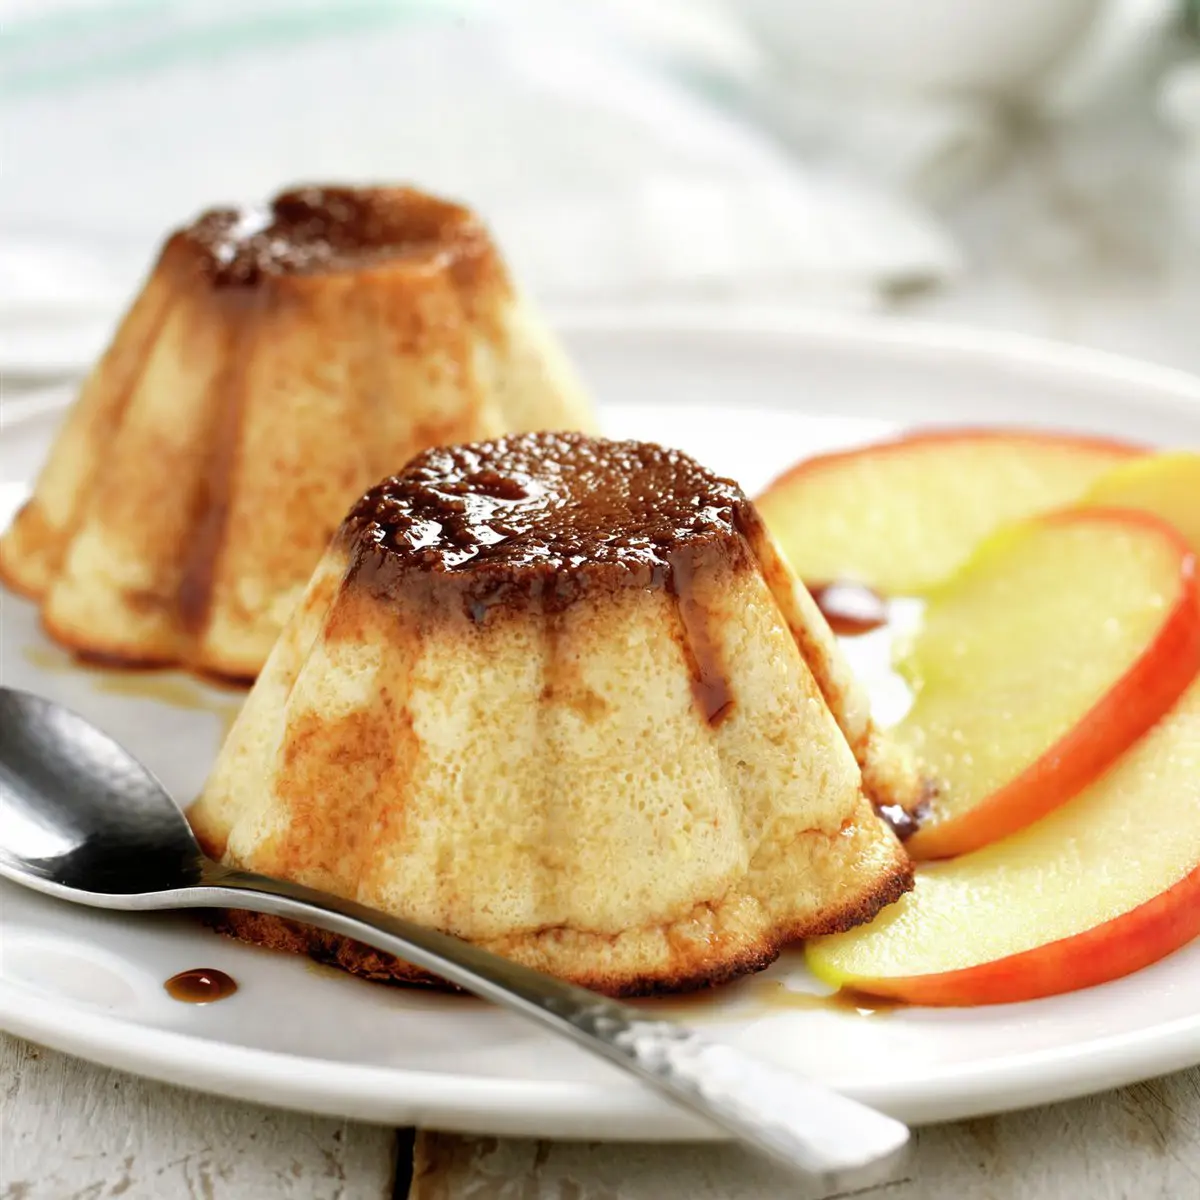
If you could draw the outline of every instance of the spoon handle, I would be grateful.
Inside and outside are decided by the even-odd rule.
[[[295,919],[360,941],[422,967],[471,992],[551,1028],[638,1077],[783,1164],[816,1179],[829,1190],[866,1187],[886,1180],[908,1140],[908,1129],[899,1122],[847,1098],[670,1021],[644,1015],[636,1009],[512,962],[460,939],[303,886],[213,864],[206,864],[202,887],[186,889],[191,903],[253,910]]]

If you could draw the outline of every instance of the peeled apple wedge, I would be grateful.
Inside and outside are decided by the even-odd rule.
[[[1155,514],[1176,527],[1187,539],[1195,552],[1200,556],[1200,451],[1180,451],[1146,456],[1120,465],[1099,478],[1082,502],[1089,505],[1136,508]]]
[[[805,950],[811,970],[831,984],[921,1005],[973,1005],[1027,1000],[1103,983],[1147,966],[1200,935],[1200,681],[1193,683],[1171,712],[1106,774],[1073,800],[1014,836],[953,861],[919,866],[915,889],[864,927],[810,942]]]
[[[913,706],[891,735],[918,757],[940,790],[918,832],[906,844],[915,858],[941,858],[969,852],[1023,828],[1071,798],[1123,754],[1169,710],[1200,671],[1200,595],[1194,554],[1177,530],[1149,514],[1126,510],[1074,509],[1035,518],[994,535],[953,579],[930,595],[921,626],[897,667],[916,692]]]
[[[1133,445],[1104,439],[1053,433],[980,429],[961,429],[919,433],[861,449],[804,460],[773,482],[757,500],[756,506],[800,577],[811,585],[853,580],[888,595],[922,595],[953,573],[971,554],[980,541],[1003,525],[1073,503],[1112,467],[1130,461],[1142,451]]]

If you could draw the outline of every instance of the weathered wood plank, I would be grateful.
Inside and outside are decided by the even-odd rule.
[[[912,1158],[893,1182],[855,1195],[856,1200],[1060,1200],[1064,1197],[1112,1200],[1176,1200],[1200,1196],[1200,1070],[1195,1070],[1068,1104],[920,1130]],[[803,1194],[787,1175],[729,1146],[627,1146],[461,1137],[422,1132],[415,1146],[416,1170],[409,1200],[680,1200],[770,1200]]]
[[[0,1200],[174,1200],[222,1200],[277,1196],[289,1200],[353,1200],[391,1196],[395,1141],[392,1131],[221,1100],[110,1071],[13,1039],[0,1039]],[[914,1157],[897,1181],[864,1195],[865,1200],[1056,1200],[1063,1196],[1086,1196],[1091,1200],[1167,1200],[1200,1195],[1200,1069],[1069,1104],[919,1131]],[[426,1132],[418,1136],[412,1200],[769,1200],[798,1193],[789,1179],[753,1158],[729,1147],[590,1144],[472,1138]]]
[[[103,1068],[0,1034],[0,1200],[247,1200],[390,1200],[396,1135],[389,1129],[277,1110],[203,1095]]]

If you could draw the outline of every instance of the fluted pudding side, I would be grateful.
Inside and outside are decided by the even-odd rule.
[[[385,480],[360,499],[340,531],[350,550],[352,580],[385,596],[425,597],[432,606],[459,605],[476,621],[484,621],[492,610],[531,605],[540,611],[558,611],[586,594],[621,587],[665,589],[675,596],[697,690],[709,698],[707,707],[718,714],[730,699],[722,666],[715,660],[707,617],[692,585],[722,569],[760,571],[863,772],[867,792],[879,808],[916,811],[929,795],[917,763],[873,724],[868,694],[854,676],[817,605],[786,564],[771,535],[738,484],[710,473],[682,452],[640,442],[599,442],[583,434],[552,434],[506,438],[495,444],[437,448],[422,455],[400,476]]]

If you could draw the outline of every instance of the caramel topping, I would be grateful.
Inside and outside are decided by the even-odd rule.
[[[245,209],[222,208],[206,212],[179,236],[203,254],[205,271],[218,286],[253,286],[267,276],[319,274],[359,268],[402,257],[418,260],[450,256],[486,241],[486,233],[468,210],[408,188],[371,188],[307,187],[281,193],[268,207]]]
[[[341,537],[351,544],[351,580],[377,594],[424,599],[436,610],[457,602],[472,622],[483,625],[494,611],[522,609],[554,614],[598,589],[633,588],[664,590],[675,600],[680,641],[690,669],[697,709],[711,725],[727,719],[734,705],[718,637],[719,612],[709,610],[723,570],[750,565],[754,557],[745,535],[757,517],[738,485],[709,473],[684,454],[649,443],[607,441],[572,433],[538,433],[428,451],[366,494],[344,522]]]
[[[386,480],[366,494],[348,517],[346,526],[417,569],[444,572],[534,568],[570,572],[599,567],[651,577],[662,587],[681,547],[723,543],[739,534],[751,505],[736,484],[707,472],[688,456],[650,443],[612,442],[571,433],[538,433],[428,451],[414,459],[402,474]]]
[[[346,519],[344,533],[385,553],[394,570],[444,576],[469,575],[494,601],[505,602],[516,582],[535,589],[547,607],[564,607],[592,581],[602,577],[636,587],[670,587],[682,552],[718,551],[749,555],[739,531],[750,518],[750,502],[733,482],[709,473],[684,454],[644,442],[610,442],[576,433],[528,433],[488,442],[428,450],[366,494]]]

